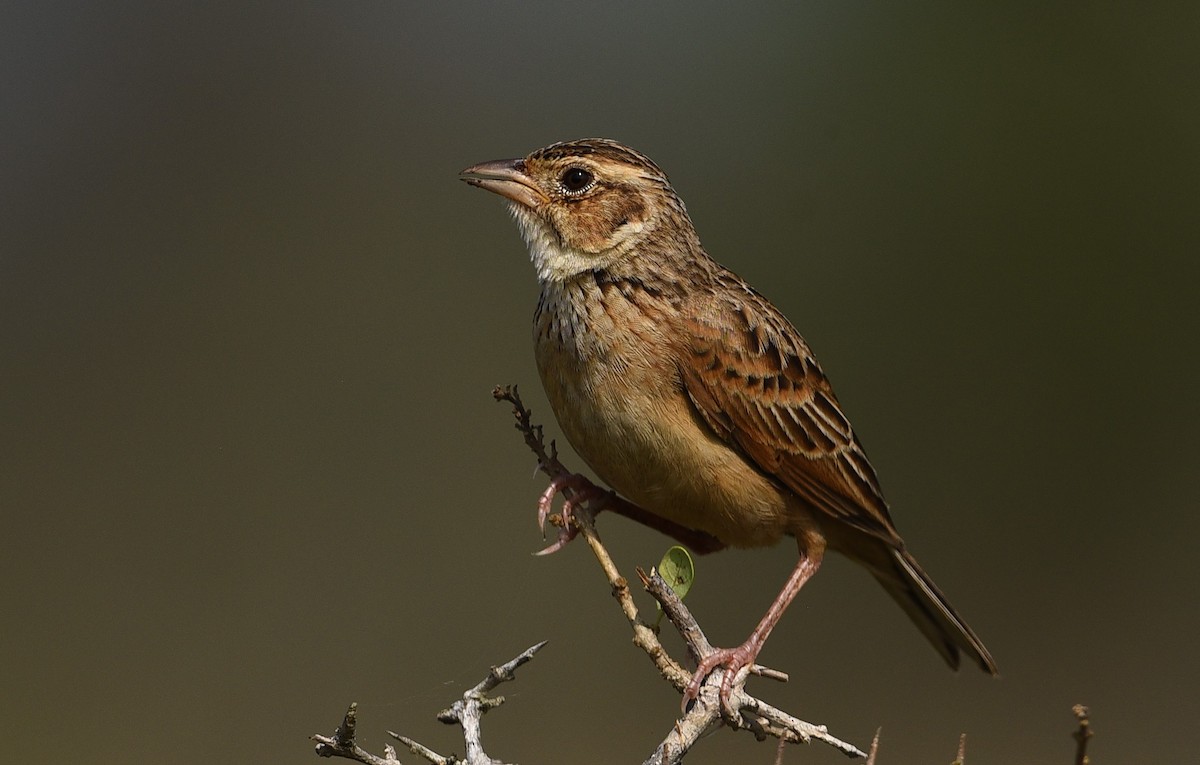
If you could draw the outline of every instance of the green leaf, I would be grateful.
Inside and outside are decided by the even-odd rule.
[[[694,582],[695,572],[693,560],[689,552],[681,546],[674,546],[666,551],[658,567],[661,576],[681,600],[685,597]]]

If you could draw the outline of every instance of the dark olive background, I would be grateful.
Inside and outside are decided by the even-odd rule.
[[[672,723],[679,701],[638,651],[584,547],[540,560],[533,503],[544,484],[490,387],[518,381],[540,420],[557,433],[535,377],[528,330],[537,285],[501,200],[456,181],[459,168],[569,138],[609,135],[645,151],[670,173],[711,253],[763,290],[809,337],[868,448],[910,547],[990,646],[1004,677],[949,671],[879,588],[857,568],[833,559],[785,616],[762,659],[793,674],[789,685],[754,684],[764,696],[865,746],[882,725],[882,763],[949,762],[964,731],[970,764],[1070,762],[1073,703],[1093,706],[1095,762],[1189,759],[1200,609],[1192,560],[1200,527],[1196,398],[1200,181],[1200,15],[1193,4],[1008,3],[998,8],[829,2],[732,8],[726,4],[100,3],[9,2],[0,13],[0,600],[0,730],[11,762],[313,762],[308,734],[331,731],[350,700],[361,702],[363,742],[378,752],[393,728],[448,753],[462,740],[432,716],[494,664],[545,638],[551,641],[484,726],[490,754],[516,762],[640,762]],[[743,639],[795,560],[790,546],[703,558],[691,604],[716,642]],[[625,571],[657,562],[668,541],[618,518],[600,524]],[[699,745],[691,762],[771,762],[774,746],[720,731]],[[817,745],[785,761],[843,762]]]

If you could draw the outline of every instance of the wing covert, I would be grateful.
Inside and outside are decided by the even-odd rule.
[[[680,374],[689,397],[706,423],[724,440],[735,445],[759,467],[816,508],[866,532],[895,544],[899,540],[878,484],[878,480],[828,382],[801,336],[769,302],[745,286],[741,293],[727,291],[685,319],[689,345]]]

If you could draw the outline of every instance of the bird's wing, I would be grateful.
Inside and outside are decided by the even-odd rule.
[[[830,385],[800,334],[769,302],[739,281],[736,290],[718,290],[710,301],[699,301],[685,319],[686,347],[680,357],[681,376],[688,395],[706,423],[725,441],[736,446],[757,466],[820,511],[897,547],[902,544],[891,520],[874,471],[840,407]]]

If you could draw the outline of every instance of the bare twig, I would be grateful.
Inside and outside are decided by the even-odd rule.
[[[963,733],[960,736],[959,744],[956,758],[952,765],[965,765],[965,757],[966,735],[967,734]]]
[[[450,708],[439,713],[437,718],[444,723],[461,725],[464,731],[466,750],[466,762],[470,765],[491,765],[500,763],[485,755],[481,740],[481,718],[484,713],[504,703],[504,696],[490,697],[486,695],[501,683],[514,680],[516,669],[532,659],[534,655],[546,645],[544,641],[529,648],[503,665],[492,667],[488,675],[478,684],[464,694],[461,700],[455,702]]]
[[[882,729],[881,728],[877,728],[872,740],[868,753],[866,761],[866,765],[875,765]]]
[[[1088,741],[1094,735],[1090,728],[1089,709],[1085,705],[1076,704],[1072,710],[1079,723],[1078,729],[1072,734],[1077,744],[1074,765],[1089,765],[1090,759],[1087,754]]]
[[[513,405],[513,414],[516,421],[515,427],[522,433],[526,444],[534,453],[538,461],[538,468],[552,479],[569,472],[558,459],[556,444],[552,439],[548,452],[545,446],[542,426],[531,424],[531,411],[524,407],[516,385],[496,386],[493,390],[493,397],[498,401],[507,401]]]
[[[388,731],[389,735],[401,742],[412,752],[437,765],[453,765],[462,762],[472,765],[504,765],[501,761],[489,757],[483,749],[481,738],[481,719],[484,713],[504,703],[504,696],[491,697],[486,695],[501,683],[514,679],[516,669],[530,660],[547,642],[543,641],[527,649],[506,663],[492,668],[482,681],[467,691],[450,707],[438,713],[437,717],[442,723],[459,725],[463,728],[466,751],[465,759],[441,755],[410,738]],[[356,704],[352,703],[342,722],[331,737],[315,735],[311,738],[317,742],[316,753],[324,757],[341,757],[358,761],[368,765],[399,765],[392,746],[385,747],[385,756],[381,758],[364,750],[355,742]]]
[[[826,728],[799,720],[747,693],[743,687],[750,672],[786,681],[786,674],[757,666],[742,669],[733,681],[729,709],[723,712],[718,696],[725,669],[716,669],[703,683],[699,697],[676,723],[648,760],[647,765],[665,765],[679,762],[705,731],[724,721],[732,728],[750,730],[760,739],[771,736],[790,743],[821,741],[852,757],[866,757],[860,749],[829,734]],[[627,582],[617,569],[594,526],[594,509],[575,510],[571,520],[601,566],[622,611],[634,633],[633,642],[646,653],[664,678],[682,694],[691,679],[691,672],[668,654],[652,628],[640,618]],[[661,605],[665,614],[682,636],[693,658],[702,659],[714,650],[693,616],[657,572],[646,574],[639,569],[643,585]],[[554,479],[567,473],[552,446],[547,453],[541,426],[532,424],[529,410],[524,407],[515,386],[494,389],[494,398],[512,403],[517,428],[538,459],[540,468]],[[630,505],[644,515],[646,510]],[[613,507],[611,500],[604,509]]]

